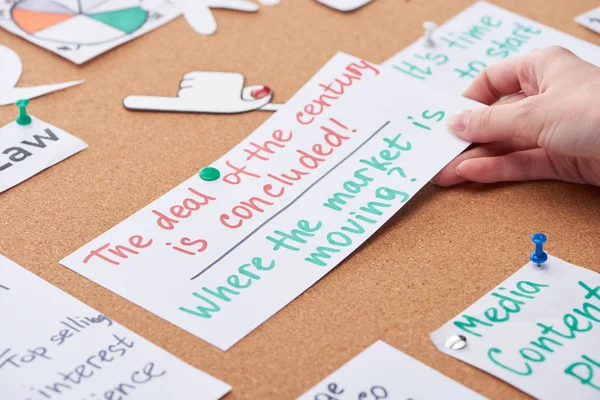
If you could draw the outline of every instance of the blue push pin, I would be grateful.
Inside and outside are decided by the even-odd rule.
[[[543,250],[543,245],[547,240],[547,236],[541,233],[535,233],[532,237],[532,241],[535,243],[536,247],[535,251],[530,254],[530,260],[540,266],[548,260],[548,255]]]

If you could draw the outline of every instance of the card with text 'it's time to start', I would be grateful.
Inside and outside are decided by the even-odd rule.
[[[316,282],[350,254],[399,209],[445,165],[469,144],[446,131],[444,118],[456,110],[472,107],[475,103],[464,98],[431,93],[413,87],[413,82],[394,72],[344,54],[338,54],[317,73],[286,105],[241,143],[212,165],[221,171],[221,179],[211,182],[203,181],[196,175],[60,262],[64,265],[102,285],[220,348],[226,350]]]
[[[4,257],[0,255],[0,314],[1,318],[0,349],[0,400],[58,400],[63,399],[92,400],[162,400],[167,399],[190,400],[202,399],[217,400],[230,391],[231,387],[217,379],[187,364],[55,287]]]
[[[441,26],[433,32],[433,46],[427,46],[423,40],[419,40],[401,51],[386,61],[383,65],[392,68],[396,71],[418,82],[425,82],[453,93],[459,94],[463,92],[480,72],[488,66],[514,56],[524,54],[532,50],[555,45],[565,47],[590,63],[600,66],[600,47],[481,0],[465,10]]]
[[[528,263],[513,275],[431,335],[433,341],[439,350],[485,371],[540,399],[552,400],[567,399],[590,400],[600,398],[600,273],[570,264],[558,258],[551,256],[541,267],[533,263]]]

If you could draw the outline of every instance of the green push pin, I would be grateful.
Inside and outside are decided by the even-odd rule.
[[[220,172],[218,169],[211,167],[204,167],[199,173],[199,175],[202,180],[209,181],[214,181],[220,178]]]
[[[16,105],[19,107],[20,111],[19,115],[16,121],[19,125],[24,126],[29,125],[32,121],[31,117],[28,115],[26,109],[29,103],[29,100],[25,99],[21,100],[17,100]]]

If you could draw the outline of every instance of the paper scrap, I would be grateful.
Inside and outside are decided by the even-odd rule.
[[[210,71],[193,71],[184,75],[180,83],[178,92],[176,97],[160,96],[134,95],[126,97],[123,102],[124,106],[129,110],[210,113],[224,114],[241,113],[255,110],[276,111],[283,105],[277,104],[272,104],[273,93],[271,89],[263,85],[256,85],[244,86],[244,75],[234,72]]]
[[[13,122],[0,129],[0,193],[18,184],[44,170],[87,148],[87,144],[81,140],[54,126],[44,122],[32,116],[32,122],[28,125],[23,126]]]
[[[356,249],[399,209],[445,165],[469,145],[445,129],[445,116],[476,103],[458,96],[433,95],[402,75],[344,54],[337,54],[281,109],[235,148],[210,166],[222,172],[219,180],[207,182],[195,175],[126,220],[61,261],[66,266],[225,351],[316,282]]]
[[[37,400],[58,399],[116,399],[121,398],[151,400],[176,399],[219,399],[232,389],[229,385],[187,364],[74,298],[0,255],[0,314],[2,318],[2,338],[0,345],[0,398]]]
[[[459,14],[433,32],[434,47],[427,47],[423,38],[398,53],[382,64],[392,68],[398,72],[417,81],[426,82],[451,93],[462,93],[470,84],[476,76],[488,66],[512,56],[526,53],[534,49],[557,45],[567,48],[588,62],[600,66],[600,47],[536,22],[484,1],[480,1]]]
[[[396,399],[427,399],[431,400],[438,399],[484,400],[484,397],[382,341],[379,340],[344,365],[314,387],[298,398],[298,400],[346,400],[367,399],[371,400]]]
[[[154,8],[148,9],[143,0],[86,0],[82,1],[62,0],[6,0],[0,7],[0,16],[5,16],[0,21],[1,27],[39,46],[49,50],[77,64],[81,64],[107,51],[156,29],[180,15],[180,11],[165,0],[157,1]]]
[[[570,264],[558,258],[551,256],[541,267],[530,262],[494,289],[432,334],[431,338],[439,350],[485,371],[537,398],[548,400],[557,399],[599,399],[600,392],[600,274],[590,270]],[[459,335],[466,341],[466,346],[459,350],[452,350],[445,345],[450,337]]]
[[[600,34],[600,6],[596,8],[576,17],[575,21],[584,26]]]
[[[374,0],[316,0],[320,3],[336,10],[346,12],[353,11],[364,6]]]
[[[0,106],[17,103],[15,102],[22,99],[31,99],[37,97],[83,83],[84,80],[75,81],[55,84],[51,84],[40,86],[20,88],[14,88],[18,82],[23,70],[21,60],[17,53],[5,46],[0,45]]]

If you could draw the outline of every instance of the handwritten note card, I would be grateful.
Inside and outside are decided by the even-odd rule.
[[[145,34],[161,26],[180,15],[180,10],[167,1],[159,0],[152,2],[152,7],[148,7],[148,1],[138,0],[10,0],[5,0],[0,7],[0,27],[37,45],[53,52],[77,64],[83,63],[111,49]]]
[[[382,341],[378,341],[372,345],[300,397],[297,400],[353,400],[362,399],[375,400],[448,399],[475,400],[484,400],[485,398],[425,365]]]
[[[230,386],[185,363],[65,293],[0,255],[0,313],[1,317],[0,352],[0,398],[8,400],[32,400],[63,399],[98,400],[135,399],[146,400],[180,399],[219,399],[231,390]]]
[[[499,62],[509,57],[525,53],[534,49],[557,45],[567,48],[587,61],[600,66],[600,47],[571,36],[486,2],[481,1],[470,7],[437,29],[433,33],[434,47],[427,47],[423,40],[419,40],[395,55],[382,65],[394,68],[398,72],[417,81],[427,82],[452,93],[462,93],[469,85],[477,74],[489,65]]]
[[[531,262],[430,336],[439,350],[490,373],[537,398],[544,399],[600,399],[600,274],[568,263],[551,255],[549,259],[541,268]],[[456,335],[462,335],[466,340],[466,347],[455,350],[447,347],[446,342]]]
[[[600,6],[575,18],[575,21],[584,26],[600,34]]]
[[[196,175],[106,233],[66,258],[61,263],[222,349],[227,349],[311,286],[356,249],[402,206],[446,164],[469,145],[445,130],[445,116],[475,103],[458,96],[454,98],[421,90],[403,76],[340,53],[311,79],[285,106],[240,144],[212,165],[221,171],[221,180],[205,182]]]
[[[54,165],[80,151],[87,148],[87,144],[81,140],[56,127],[46,123],[32,116],[32,122],[28,125],[23,126],[13,122],[0,129],[0,193],[35,175],[39,172]]]

